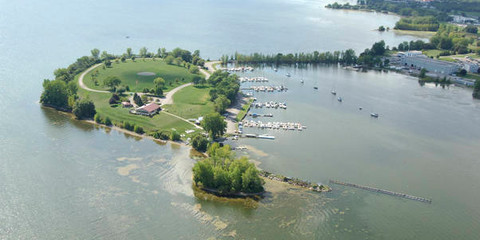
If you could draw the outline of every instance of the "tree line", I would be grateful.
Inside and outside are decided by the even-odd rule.
[[[293,53],[283,54],[285,53],[269,54],[255,53],[248,55],[237,53],[230,56],[224,54],[221,59],[223,64],[230,62],[234,62],[242,64],[258,64],[262,63],[279,65],[280,64],[306,64],[325,63],[329,64],[340,63],[349,65],[355,63],[357,58],[353,49],[349,49],[345,51],[323,52],[314,51],[313,53]]]
[[[225,64],[229,62],[234,62],[240,64],[273,64],[277,65],[284,64],[340,64],[347,65],[362,64],[368,66],[373,66],[381,62],[381,57],[389,50],[386,46],[384,40],[374,43],[371,48],[368,48],[358,56],[352,48],[344,51],[322,52],[315,51],[312,53],[293,53],[285,54],[281,53],[275,54],[267,54],[255,53],[248,55],[237,53],[229,57],[228,55],[223,55],[222,59],[222,63]]]

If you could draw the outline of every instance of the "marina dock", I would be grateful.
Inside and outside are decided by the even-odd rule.
[[[374,192],[385,194],[393,196],[400,197],[408,199],[422,202],[431,204],[432,200],[430,199],[415,196],[402,193],[399,193],[387,190],[372,187],[359,185],[356,184],[343,182],[334,180],[330,180],[329,182],[334,184],[352,187]]]

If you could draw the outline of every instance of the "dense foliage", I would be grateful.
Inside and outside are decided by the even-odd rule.
[[[215,189],[221,194],[244,193],[259,193],[264,191],[263,184],[263,180],[259,177],[259,173],[254,164],[249,162],[246,157],[235,159],[234,153],[233,153],[228,145],[222,147],[217,143],[213,143],[208,150],[209,158],[197,162],[193,168],[193,178],[196,185],[204,188]]]
[[[240,83],[237,75],[233,75],[226,72],[220,71],[215,71],[210,77],[207,81],[212,87],[210,91],[210,96],[212,101],[215,101],[218,97],[222,95],[226,97],[230,102],[234,102],[237,94],[240,89]]]
[[[438,21],[435,17],[431,16],[426,16],[422,17],[415,17],[401,18],[396,24],[394,28],[396,29],[405,30],[426,31],[437,31],[439,27],[439,23]]]
[[[196,134],[196,135],[192,137],[191,143],[193,148],[198,151],[203,152],[204,152],[207,150],[208,144],[209,142],[207,138],[201,134]]]
[[[207,131],[212,139],[216,139],[216,138],[221,136],[225,133],[226,123],[223,117],[218,113],[213,113],[206,115],[201,123],[201,124],[205,131]]]
[[[329,64],[334,63],[340,63],[349,65],[355,63],[356,60],[355,51],[351,49],[344,51],[325,52],[321,53],[315,50],[313,53],[291,53],[285,54],[281,53],[270,55],[266,54],[256,53],[249,55],[245,55],[238,53],[236,53],[230,57],[230,60],[228,55],[224,55],[222,58],[222,63],[225,64],[229,62],[229,61],[234,61],[238,63],[254,63],[280,64],[313,63],[325,63]]]
[[[143,106],[144,104],[144,103],[141,98],[137,93],[134,93],[133,98],[134,101],[137,106]]]
[[[93,118],[96,113],[94,102],[88,99],[81,99],[77,101],[76,101],[74,106],[73,108],[73,112],[77,119],[88,119]]]

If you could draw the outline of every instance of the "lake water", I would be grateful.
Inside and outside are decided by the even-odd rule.
[[[277,83],[287,85],[289,92],[259,95],[259,99],[287,101],[289,110],[273,112],[275,121],[300,121],[309,128],[301,132],[270,131],[278,139],[274,141],[242,140],[235,144],[255,146],[248,154],[267,170],[319,182],[326,182],[331,178],[432,198],[430,205],[338,186],[331,193],[317,194],[271,185],[272,193],[253,210],[242,206],[198,200],[192,194],[190,176],[193,163],[188,148],[171,144],[163,145],[147,140],[136,139],[114,131],[110,132],[70,118],[53,110],[41,108],[38,103],[43,79],[52,77],[53,70],[67,65],[94,48],[121,54],[128,46],[136,50],[145,45],[153,52],[157,47],[199,49],[204,57],[214,59],[225,53],[258,51],[266,53],[355,49],[358,53],[382,38],[391,46],[417,38],[392,32],[379,33],[373,30],[380,25],[392,27],[399,18],[389,15],[324,9],[323,1],[244,1],[240,3],[221,1],[182,1],[172,2],[147,0],[135,1],[0,1],[0,190],[0,239],[204,239],[208,238],[307,239],[479,239],[480,214],[479,153],[480,103],[471,99],[471,90],[454,87],[444,89],[432,86],[420,87],[415,79],[391,73],[357,73],[334,67],[322,67],[303,69],[283,67],[276,73],[269,68],[256,70],[255,75],[265,75]],[[339,104],[329,93],[333,87],[345,100]],[[370,119],[369,111],[379,112],[380,119]],[[290,72],[293,77],[286,79],[285,72]]]

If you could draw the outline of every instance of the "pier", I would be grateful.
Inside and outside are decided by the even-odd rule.
[[[432,200],[430,199],[415,196],[391,191],[372,187],[359,185],[355,184],[338,181],[334,180],[330,180],[329,182],[334,184],[352,187],[374,192],[385,194],[393,196],[400,197],[408,199],[422,202],[431,204]]]
[[[252,78],[246,77],[240,77],[239,79],[241,83],[248,82],[267,82],[269,81],[268,78],[264,77],[250,77]]]
[[[258,92],[274,92],[276,91],[281,92],[285,92],[289,89],[288,88],[282,85],[278,86],[253,86],[249,87],[241,88],[241,90],[250,90]]]

